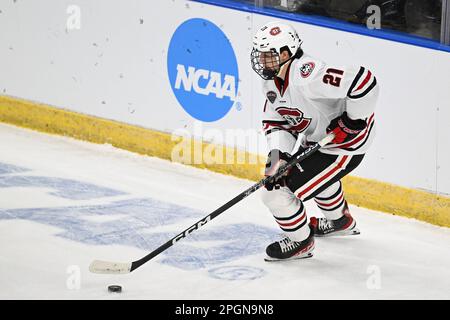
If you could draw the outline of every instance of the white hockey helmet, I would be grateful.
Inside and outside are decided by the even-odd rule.
[[[278,22],[269,22],[259,29],[253,37],[253,49],[251,55],[251,61],[253,70],[266,80],[274,78],[283,64],[287,62],[280,63],[280,55],[282,51],[288,49],[290,54],[291,59],[300,57],[303,53],[300,47],[302,42],[299,37],[295,29],[290,25]]]

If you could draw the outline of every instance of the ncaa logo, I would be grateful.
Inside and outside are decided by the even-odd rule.
[[[213,23],[205,19],[195,18],[186,21],[179,26],[174,33],[169,44],[167,65],[170,84],[176,98],[185,111],[195,119],[206,122],[212,122],[221,119],[228,113],[235,102],[238,90],[238,81],[239,77],[237,61],[232,47],[226,35]]]

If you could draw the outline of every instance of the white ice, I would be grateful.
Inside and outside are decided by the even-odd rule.
[[[88,272],[89,263],[95,259],[129,262],[140,258],[249,187],[253,182],[131,153],[105,145],[98,145],[1,124],[0,131],[0,299],[281,299],[450,299],[450,230],[414,220],[350,206],[361,231],[360,236],[317,239],[314,258],[280,263],[268,263],[263,261],[265,246],[280,234],[271,215],[261,202],[258,191],[135,271],[126,275],[99,275]],[[121,294],[107,293],[109,284],[119,284],[124,288]],[[306,203],[309,215],[319,215],[313,203]]]

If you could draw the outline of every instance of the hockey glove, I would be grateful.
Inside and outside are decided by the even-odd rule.
[[[281,166],[287,163],[291,159],[291,155],[276,149],[269,151],[268,157],[265,168],[265,176],[271,176],[275,174]],[[288,170],[279,178],[265,184],[266,190],[270,191],[274,189],[278,189],[281,187],[286,186],[286,178],[290,170]]]
[[[327,128],[327,133],[333,132],[335,136],[332,143],[337,144],[341,144],[349,141],[355,138],[360,132],[366,128],[366,122],[361,119],[353,120],[348,117],[346,111],[342,115],[332,120]]]

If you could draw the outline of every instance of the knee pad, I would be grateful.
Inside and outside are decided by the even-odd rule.
[[[296,198],[292,191],[285,187],[276,190],[268,191],[265,189],[263,190],[261,195],[263,203],[267,206],[274,215],[279,216],[291,215],[297,211],[300,207],[300,200]]]

